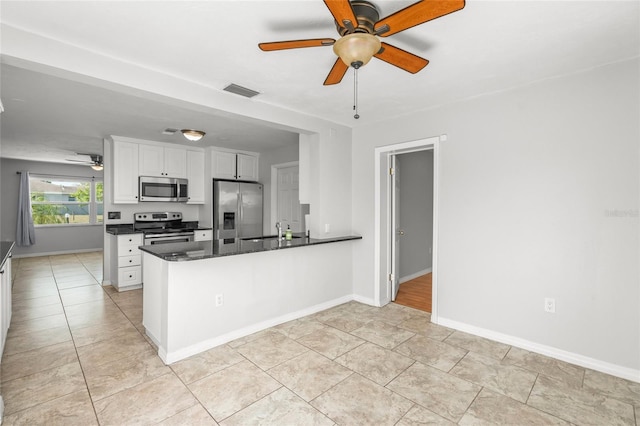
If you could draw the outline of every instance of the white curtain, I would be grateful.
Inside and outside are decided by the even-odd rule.
[[[29,182],[29,175],[28,171],[22,171],[21,173],[19,195],[17,223],[16,240],[16,244],[20,246],[30,246],[35,244],[35,232],[32,215]]]

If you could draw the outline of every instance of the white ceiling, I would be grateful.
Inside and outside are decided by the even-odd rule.
[[[533,82],[640,56],[640,1],[488,1],[468,0],[463,10],[385,38],[384,41],[430,60],[430,64],[415,76],[375,58],[359,72],[359,121],[353,118],[353,78],[348,72],[341,84],[326,87],[322,84],[336,58],[330,47],[263,52],[256,46],[260,42],[328,37],[337,38],[331,14],[321,0],[275,1],[100,1],[96,2],[58,1],[2,1],[0,23],[216,89],[235,83],[262,93],[251,101],[273,105],[354,127]],[[197,106],[181,105],[108,90],[3,64],[1,79],[1,97],[6,111],[2,114],[2,156],[16,158],[59,159],[73,152],[101,151],[100,139],[111,134],[178,143],[179,136],[167,137],[159,133],[166,127],[195,127],[209,132],[203,143],[246,149],[267,148],[298,141],[296,134],[240,117],[222,117]],[[412,0],[374,1],[383,17],[411,4]]]

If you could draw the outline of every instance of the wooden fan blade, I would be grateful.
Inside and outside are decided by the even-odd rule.
[[[339,58],[338,58],[335,63],[327,77],[323,85],[331,85],[340,83],[342,79],[346,73],[349,67]]]
[[[322,38],[318,39],[311,39],[299,40],[285,41],[262,43],[258,45],[261,50],[266,51],[274,51],[281,50],[298,48],[315,47],[330,46],[334,44],[336,40],[329,38]]]
[[[358,27],[358,23],[357,18],[352,8],[351,4],[349,0],[324,0],[324,2],[329,9],[335,20],[343,27],[348,29],[352,31],[354,27]]]
[[[429,62],[429,61],[406,51],[383,42],[381,44],[381,51],[374,55],[377,58],[411,73],[416,73],[424,68]]]
[[[465,0],[421,0],[377,22],[374,27],[375,31],[380,31],[379,35],[385,37],[389,36],[415,26],[457,11],[465,7]],[[389,27],[388,31],[382,32],[382,29],[385,25]]]

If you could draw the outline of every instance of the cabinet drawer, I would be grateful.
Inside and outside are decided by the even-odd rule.
[[[118,287],[120,288],[141,283],[141,266],[137,266],[125,267],[119,269],[118,272],[119,278],[118,283]]]
[[[194,241],[208,241],[212,239],[212,230],[195,230],[194,233]]]
[[[120,256],[118,259],[118,266],[119,268],[131,266],[136,266],[141,265],[141,256],[142,255],[138,254],[137,255],[125,256]]]
[[[118,248],[118,255],[121,256],[126,256],[141,255],[141,253],[137,245],[129,245],[127,246],[123,246]]]
[[[117,246],[119,256],[125,256],[137,254],[141,254],[137,247],[143,244],[143,234],[129,234],[127,235],[120,235],[117,240],[118,248]]]

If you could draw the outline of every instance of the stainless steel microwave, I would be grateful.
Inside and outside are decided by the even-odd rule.
[[[188,202],[188,179],[162,177],[139,176],[139,201],[146,202]]]

